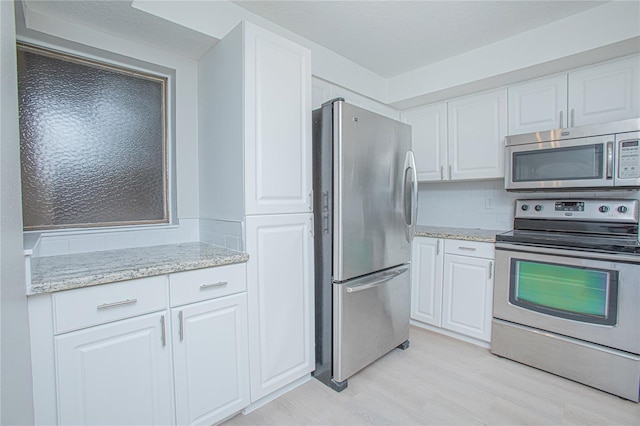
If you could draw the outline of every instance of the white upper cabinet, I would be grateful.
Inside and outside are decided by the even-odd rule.
[[[567,83],[566,74],[547,78],[536,80],[508,88],[508,105],[509,111],[508,118],[509,122],[508,126],[509,134],[517,134],[548,130],[566,127],[567,119],[566,107],[567,103]]]
[[[199,145],[200,179],[200,214],[206,218],[242,221],[245,215],[261,214],[306,213],[311,211],[312,170],[311,165],[311,74],[309,50],[279,36],[244,21],[213,47],[199,62]]]
[[[311,168],[311,74],[310,51],[284,38],[245,22],[245,124],[245,181],[246,214],[300,213],[312,211],[311,200],[312,177]]]
[[[634,56],[625,59],[579,70],[569,73],[569,93],[568,98],[569,106],[570,126],[584,125],[640,117],[640,57]]]
[[[331,99],[331,84],[323,80],[316,78],[312,78],[312,111],[321,107],[323,103]]]
[[[447,107],[446,103],[441,103],[407,111],[402,113],[403,120],[412,126],[412,149],[414,153],[416,162],[418,181],[433,181],[444,180],[448,172],[447,151]]]
[[[403,112],[402,119],[412,126],[412,141],[419,181],[476,180],[498,178],[504,177],[503,155],[504,151],[504,139],[507,129],[507,89],[501,89],[452,100],[446,103],[430,105]]]
[[[508,91],[509,111],[509,134],[518,134],[635,118],[640,117],[640,57],[633,56],[624,59],[605,63],[581,69],[564,74],[527,82],[509,87]]]
[[[400,111],[385,104],[363,96],[318,78],[312,78],[312,107],[314,110],[321,107],[323,103],[329,100],[340,97],[344,99],[348,103],[377,113],[390,118],[400,120]]]
[[[504,138],[507,132],[507,89],[500,89],[454,100],[448,103],[448,137],[449,177],[453,180],[482,179],[499,178],[504,177]]]

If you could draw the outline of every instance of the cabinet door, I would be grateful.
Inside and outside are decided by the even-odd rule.
[[[442,103],[426,107],[403,112],[402,117],[406,122],[412,126],[412,150],[414,151],[417,170],[418,181],[438,181],[448,179],[447,156],[447,107],[446,103]]]
[[[567,76],[564,74],[516,85],[508,88],[508,131],[510,135],[556,129],[567,126]]]
[[[363,108],[366,108],[367,98],[363,96],[356,93],[335,85],[331,85],[330,91],[331,95],[330,99],[338,98],[339,97],[344,99],[346,103]]]
[[[384,116],[396,120],[400,120],[400,111],[394,108],[380,102],[371,99],[367,99],[365,105],[365,109],[366,109]]]
[[[331,99],[331,94],[330,92],[331,88],[331,84],[323,80],[313,77],[312,80],[312,111],[321,107],[323,103]]]
[[[442,292],[443,252],[443,241],[440,239],[420,237],[415,237],[413,243],[412,264],[411,268],[412,292],[411,315],[412,319],[436,326],[441,327]]]
[[[623,60],[603,64],[569,73],[569,89],[570,125],[574,126],[599,123],[640,117],[640,57],[634,56]]]
[[[55,340],[59,424],[117,425],[164,425],[173,423],[173,395],[171,358],[165,324],[169,319],[161,312],[111,323],[57,336]]]
[[[493,293],[493,260],[446,254],[444,259],[443,303],[442,314],[442,327],[465,335],[489,342],[491,335],[492,297]]]
[[[248,289],[251,398],[253,402],[311,372],[315,367],[314,346],[315,340],[314,327],[313,247],[311,213],[296,215],[258,216],[248,217],[246,223],[247,252],[250,256],[247,265],[247,285]]]
[[[507,130],[506,107],[507,94],[505,89],[501,89],[455,100],[448,103],[448,132],[449,144],[448,151],[451,170],[450,176],[452,180],[497,178],[504,177],[504,138]]]
[[[220,298],[172,309],[173,348],[176,396],[176,415],[178,424],[214,424],[239,411],[249,404],[249,367],[248,352],[246,292],[234,295]]]
[[[311,172],[311,81],[310,52],[297,44],[245,22],[245,125],[244,129],[245,145],[245,180],[246,214],[296,213],[312,211],[311,202],[312,177]]]

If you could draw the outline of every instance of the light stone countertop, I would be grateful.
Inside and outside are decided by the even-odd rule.
[[[493,230],[473,228],[437,227],[439,226],[425,226],[417,225],[414,235],[427,237],[452,239],[469,241],[486,242],[495,242],[495,235],[503,233],[508,231],[502,230]]]
[[[36,258],[32,262],[31,286],[27,290],[28,295],[53,292],[109,283],[191,270],[246,262],[249,258],[248,254],[198,242],[193,243],[175,244],[84,253]]]

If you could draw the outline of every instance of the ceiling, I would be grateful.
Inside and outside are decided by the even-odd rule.
[[[245,1],[233,1],[240,6],[325,47],[386,78],[392,77],[499,41],[532,29],[606,3],[594,1],[326,1]]]
[[[330,50],[385,78],[396,76],[482,47],[601,5],[603,1],[366,1],[247,1],[241,0],[234,3]],[[46,1],[24,0],[25,6],[35,12],[47,14],[114,35],[197,59],[217,41],[213,38],[130,7],[131,1],[119,0],[79,1]]]

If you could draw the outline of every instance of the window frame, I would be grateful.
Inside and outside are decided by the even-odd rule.
[[[163,166],[162,175],[164,198],[162,219],[131,221],[69,224],[48,226],[23,226],[24,233],[54,234],[59,235],[89,232],[108,232],[159,228],[164,229],[177,226],[175,198],[175,137],[174,133],[175,117],[175,71],[163,67],[120,55],[116,53],[92,49],[99,54],[90,54],[86,52],[61,48],[57,46],[48,46],[28,41],[16,40],[16,50],[23,50],[57,59],[152,81],[160,84],[162,101],[161,107],[162,113],[162,148]]]

